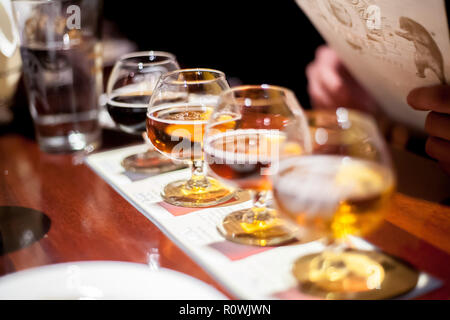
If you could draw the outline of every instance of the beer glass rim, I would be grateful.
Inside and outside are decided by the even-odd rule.
[[[51,3],[64,2],[68,2],[72,1],[73,3],[73,0],[11,0],[11,3],[17,2],[28,3],[40,4]]]
[[[215,69],[207,68],[186,68],[184,69],[179,69],[166,73],[160,77],[160,81],[164,83],[175,84],[183,84],[181,85],[190,84],[204,84],[209,83],[216,82],[221,80],[226,81],[225,73],[221,71]],[[207,79],[185,80],[177,80],[179,79],[168,80],[172,76],[178,74],[187,73],[190,72],[207,72],[216,76],[214,79]]]
[[[242,85],[234,87],[231,88],[224,91],[221,95],[222,98],[226,98],[228,96],[233,95],[234,98],[234,93],[239,92],[245,92],[251,90],[257,90],[264,91],[271,90],[275,91],[288,93],[295,96],[292,90],[289,89],[285,87],[275,85],[265,84],[261,84],[257,85]]]
[[[370,126],[372,130],[379,131],[374,117],[370,114],[353,109],[342,107],[337,108],[339,109],[333,110],[306,110],[304,111],[309,122],[311,118],[313,118],[321,115],[326,116],[331,116],[336,118],[336,122],[331,123],[331,125],[337,126],[348,121],[352,121],[356,122],[360,126],[364,126],[367,130],[367,126]],[[320,127],[328,127],[323,125]],[[340,129],[345,129],[344,127]]]
[[[143,51],[133,52],[122,55],[119,59],[119,63],[129,66],[141,66],[145,67],[165,64],[169,62],[176,62],[176,56],[171,53],[163,51],[157,51],[152,50],[148,51]],[[164,60],[152,62],[153,61],[142,62],[138,62],[126,61],[130,59],[142,57],[148,57],[150,56],[163,57],[168,58]],[[18,0],[21,1],[30,1],[28,0]]]

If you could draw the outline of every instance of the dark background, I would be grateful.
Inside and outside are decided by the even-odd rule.
[[[297,5],[294,0],[211,0],[207,1],[199,0],[182,1],[168,0],[130,0],[122,1],[104,0],[104,34],[105,38],[116,37],[126,38],[137,44],[139,50],[157,50],[168,51],[176,55],[181,68],[198,67],[214,68],[225,72],[231,84],[272,84],[288,87],[296,93],[298,99],[304,108],[310,108],[306,87],[305,67],[314,57],[315,49],[324,41]],[[33,138],[34,134],[33,122],[29,113],[26,92],[22,81],[18,90],[12,110],[14,114],[14,121],[6,125],[0,125],[0,134],[17,133]],[[108,73],[104,73],[107,81]]]
[[[208,67],[224,71],[229,79],[238,78],[245,84],[255,84],[268,83],[287,87],[293,90],[304,107],[308,107],[309,101],[306,91],[305,67],[313,58],[316,47],[324,42],[294,0],[274,0],[270,1],[242,0],[177,1],[171,0],[154,1],[136,0],[118,1],[104,0],[104,18],[115,23],[123,36],[137,43],[140,50],[160,50],[172,52],[176,55],[181,67]]]

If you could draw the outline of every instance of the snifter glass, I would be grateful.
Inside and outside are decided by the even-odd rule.
[[[216,180],[206,176],[204,170],[203,139],[206,124],[217,103],[220,94],[229,87],[224,74],[217,70],[201,68],[192,68],[173,71],[162,76],[152,96],[147,113],[147,130],[148,136],[156,150],[171,159],[187,162],[192,165],[192,177],[188,180],[181,180],[167,184],[161,194],[164,201],[173,205],[185,207],[205,207],[219,204],[231,199],[234,193],[231,189],[224,186]]]
[[[225,217],[222,223],[218,225],[219,232],[227,239],[235,242],[252,245],[263,246],[278,245],[293,240],[296,236],[297,229],[292,223],[279,217],[274,209],[268,207],[267,202],[271,186],[270,175],[276,172],[277,165],[280,158],[297,155],[303,155],[310,152],[311,146],[308,127],[302,108],[291,91],[280,87],[268,85],[238,86],[222,94],[218,106],[213,113],[208,124],[205,142],[205,152],[211,175],[220,179],[229,185],[252,191],[254,202],[252,208],[236,211]]]
[[[54,153],[80,151],[91,152],[101,144],[101,128],[99,122],[99,97],[102,90],[102,48],[100,38],[103,0],[67,0],[49,1],[13,0],[15,1],[0,1],[0,26],[7,22],[6,10],[12,5],[15,21],[20,39],[20,54],[22,61],[23,77],[28,99],[30,114],[33,119],[37,142],[41,150]],[[3,51],[13,49],[8,43],[16,32],[10,28],[6,28],[6,39],[0,31],[0,46]],[[0,83],[0,94],[8,87],[8,83]],[[0,72],[0,78],[4,76],[4,72]],[[8,56],[14,52],[7,52]]]
[[[377,251],[366,251],[351,249],[350,236],[364,236],[376,229],[383,221],[396,185],[396,180],[388,151],[375,122],[369,116],[340,107],[336,112],[324,111],[309,112],[308,116],[313,144],[313,155],[283,159],[280,163],[279,172],[273,178],[274,197],[278,210],[317,237],[324,237],[328,245],[322,253],[312,254],[298,258],[293,267],[293,273],[299,282],[301,291],[329,299],[369,299],[393,297],[414,287],[417,279],[416,273],[393,259]]]
[[[141,135],[145,133],[146,129],[146,117],[148,105],[154,89],[161,75],[179,68],[176,58],[173,54],[167,52],[155,51],[145,51],[143,52],[136,52],[127,54],[121,57],[114,66],[107,85],[107,93],[108,101],[106,105],[109,113],[118,128],[127,133],[137,135]],[[149,150],[146,152],[132,155],[127,157],[122,161],[122,165],[126,170],[152,173],[161,172],[172,170],[177,167],[174,163],[153,150]]]

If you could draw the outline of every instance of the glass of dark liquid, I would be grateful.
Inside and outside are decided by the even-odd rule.
[[[107,92],[108,100],[106,105],[109,114],[119,129],[127,133],[137,135],[141,135],[146,132],[146,116],[148,105],[154,89],[158,81],[162,75],[180,68],[174,55],[170,53],[157,51],[147,51],[145,52],[137,52],[124,55],[120,59],[115,65],[113,69],[107,85]],[[158,152],[150,149],[146,152],[132,155],[125,158],[122,162],[122,166],[128,171],[154,173],[167,171],[175,169],[178,166]]]

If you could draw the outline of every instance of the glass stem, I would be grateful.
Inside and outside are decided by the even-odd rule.
[[[192,189],[197,188],[205,188],[209,187],[210,183],[206,177],[204,170],[204,161],[202,160],[194,160],[192,163],[192,173],[191,178],[187,181],[187,186]]]
[[[272,216],[269,211],[266,210],[266,203],[268,199],[268,192],[266,191],[258,191],[253,193],[253,206],[251,210],[252,218],[250,218],[254,221],[265,221],[269,220],[273,217]]]
[[[326,255],[333,255],[335,256],[341,254],[352,247],[351,242],[347,237],[336,238],[332,237],[329,237],[324,239],[325,248],[323,252],[325,256]]]

